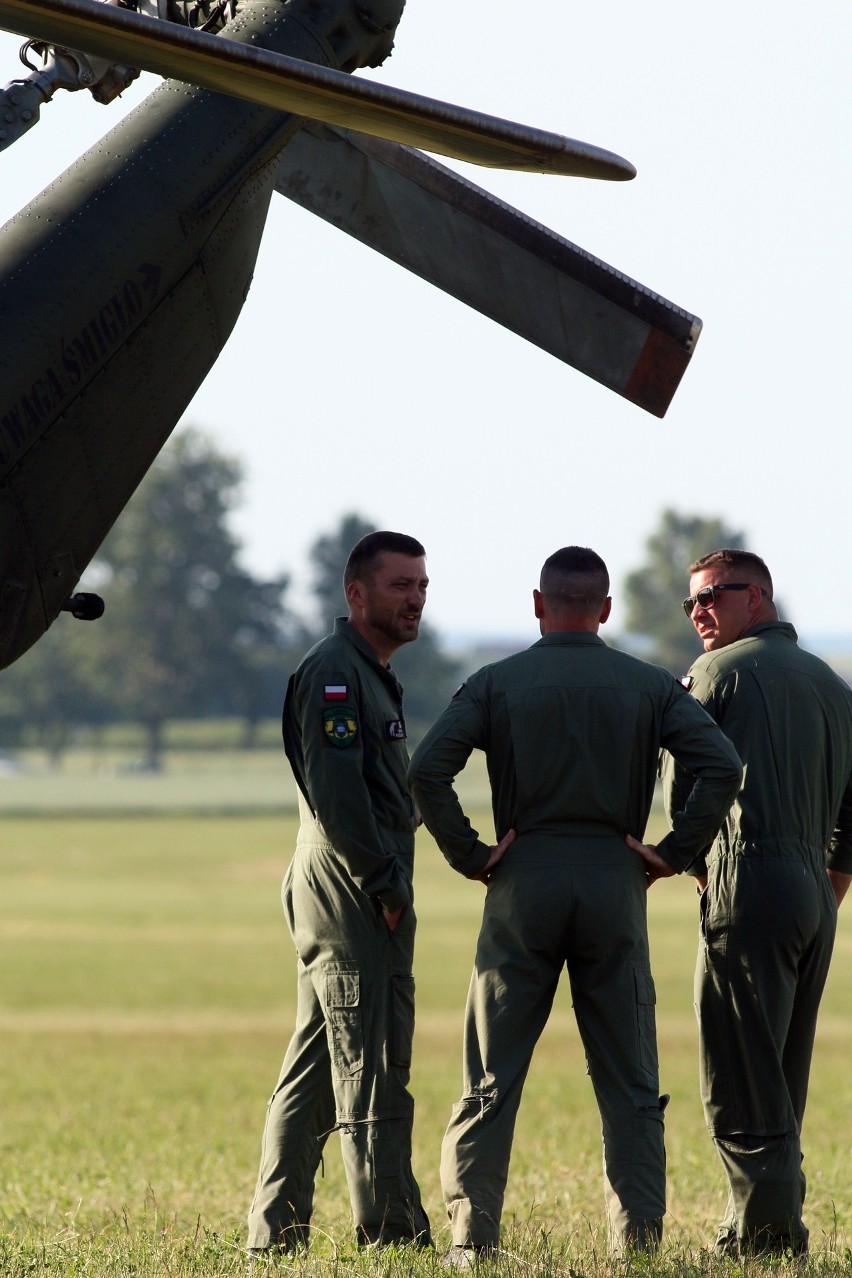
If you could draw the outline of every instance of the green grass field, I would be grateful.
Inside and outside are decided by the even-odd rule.
[[[279,906],[279,885],[295,837],[292,815],[123,816],[104,798],[97,816],[4,817],[0,909],[0,1275],[213,1275],[243,1273],[243,1222],[253,1186],[265,1106],[291,1028],[295,963]],[[517,1273],[591,1275],[626,1271],[604,1261],[598,1121],[565,989],[534,1061],[519,1121],[507,1207],[508,1268]],[[700,1257],[724,1202],[722,1176],[703,1124],[696,1088],[696,1033],[690,998],[696,926],[692,885],[679,879],[657,885],[649,896],[663,1088],[673,1095],[667,1117],[670,1211],[665,1252],[653,1263],[634,1262],[629,1271],[663,1276],[758,1272],[757,1265],[714,1265]],[[460,1082],[461,1019],[483,891],[452,873],[423,833],[418,843],[418,1025],[414,1076],[416,1169],[441,1246],[448,1241],[437,1177],[440,1139]],[[814,1257],[802,1273],[852,1274],[852,1211],[849,1200],[852,1087],[852,926],[845,912],[819,1033],[805,1141]],[[437,1273],[437,1260],[387,1253],[366,1259],[349,1245],[348,1206],[336,1145],[329,1143],[315,1222],[328,1236],[299,1267],[310,1273]],[[481,773],[468,782],[473,798],[482,799]]]

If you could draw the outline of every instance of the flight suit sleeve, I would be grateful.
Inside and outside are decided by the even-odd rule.
[[[387,848],[375,817],[369,789],[364,776],[364,730],[363,695],[350,677],[333,671],[306,672],[291,697],[292,713],[301,742],[303,791],[326,835],[355,884],[368,895],[375,896],[389,913],[412,904],[412,891],[408,876],[392,848]],[[345,704],[327,703],[324,689],[335,684],[345,684],[348,696]]]
[[[704,873],[703,855],[712,843],[739,789],[742,778],[742,765],[734,746],[695,698],[673,680],[673,689],[664,713],[661,743],[667,753],[663,764],[664,800],[672,830],[657,846],[658,854],[678,872]]]
[[[491,850],[481,839],[464,813],[453,785],[456,776],[461,772],[474,748],[485,749],[487,741],[487,715],[483,706],[467,684],[462,686],[415,751],[408,771],[408,783],[424,822],[450,865],[465,877],[475,878],[483,871],[489,859]]]

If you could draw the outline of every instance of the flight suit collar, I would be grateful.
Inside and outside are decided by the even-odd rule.
[[[794,626],[790,623],[773,620],[757,623],[741,635],[739,639],[744,640],[759,636],[763,637],[772,636],[794,643],[798,642],[798,636]]]
[[[381,675],[385,681],[392,685],[398,697],[401,697],[402,689],[391,666],[382,664],[369,644],[350,623],[348,617],[337,617],[334,621],[334,635],[344,639],[355,647],[372,665]]]
[[[606,646],[600,636],[590,631],[558,631],[543,635],[533,647],[560,645],[574,646],[581,645],[591,645]]]

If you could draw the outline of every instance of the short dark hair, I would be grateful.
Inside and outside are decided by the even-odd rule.
[[[541,594],[551,601],[562,601],[566,607],[582,610],[596,609],[603,605],[609,593],[609,574],[605,563],[601,557],[591,549],[577,546],[568,546],[557,551],[546,560],[541,570],[540,583]]]
[[[422,544],[413,537],[390,531],[377,531],[368,534],[359,540],[350,552],[344,571],[343,582],[345,590],[355,580],[369,580],[383,554],[388,553],[398,553],[414,558],[424,557],[426,552]]]
[[[735,548],[723,548],[704,555],[689,566],[689,575],[720,565],[734,569],[752,578],[765,589],[771,600],[773,595],[773,582],[767,565],[759,556],[746,550]]]

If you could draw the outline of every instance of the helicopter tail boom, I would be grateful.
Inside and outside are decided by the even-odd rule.
[[[32,646],[57,616],[86,566],[163,445],[224,346],[245,301],[273,188],[277,155],[303,121],[269,107],[168,81],[8,224],[0,240],[0,345],[9,374],[0,388],[0,669]],[[328,9],[325,28],[307,21],[314,0],[293,0],[285,5],[246,3],[230,28],[236,38],[286,49],[291,57],[341,65],[341,60],[368,61],[387,45],[403,0],[342,0]],[[129,14],[148,28],[167,25]]]

